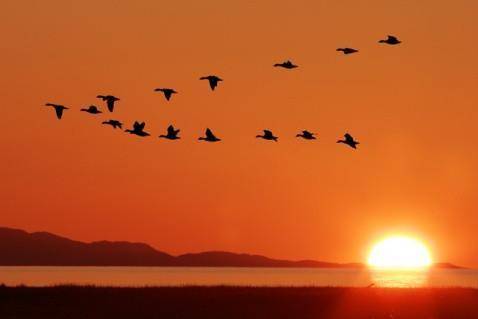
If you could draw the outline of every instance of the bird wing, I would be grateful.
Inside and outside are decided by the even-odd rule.
[[[350,134],[346,133],[344,136],[346,141],[349,142],[353,142],[354,140],[352,136]]]
[[[394,41],[398,41],[397,37],[390,35],[388,35],[388,40]]]
[[[55,111],[58,119],[61,119],[62,117],[63,112],[63,108],[61,107],[59,107],[55,106]]]
[[[165,98],[169,101],[171,97],[173,92],[170,90],[164,90],[163,92],[165,96]]]
[[[218,79],[216,78],[209,78],[209,83],[212,90],[213,90],[217,87],[218,81]]]
[[[175,135],[175,130],[173,126],[174,125],[169,125],[167,129],[168,136],[169,135]]]
[[[114,106],[115,100],[113,99],[107,99],[107,107],[110,112],[113,112],[114,110]]]
[[[103,95],[97,95],[97,98],[99,98],[103,100],[104,100],[107,98]]]
[[[139,123],[138,126],[139,129],[142,130],[145,128],[145,122],[141,122],[143,123]]]
[[[59,107],[62,106],[57,104],[51,103],[46,103],[45,106]]]
[[[272,137],[273,135],[271,131],[269,130],[263,130],[265,138],[266,137]]]
[[[207,128],[205,133],[207,138],[215,138],[215,137],[212,131],[208,128]]]
[[[306,130],[304,130],[303,133],[304,136],[309,137],[313,137],[313,133],[310,132]]]

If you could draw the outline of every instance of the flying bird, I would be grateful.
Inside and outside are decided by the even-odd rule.
[[[56,115],[58,119],[61,119],[63,114],[63,111],[68,109],[70,108],[64,107],[66,106],[50,103],[46,103],[45,106],[51,106],[55,109]]]
[[[257,135],[256,138],[262,138],[266,140],[274,140],[276,142],[278,141],[278,137],[274,136],[272,132],[273,131],[267,130],[263,130],[264,134],[262,135]]]
[[[124,124],[117,120],[109,120],[107,121],[102,122],[102,124],[109,125],[111,125],[115,130],[118,126],[121,130],[122,128],[122,124]]]
[[[161,135],[158,137],[163,138],[164,138],[172,140],[180,139],[180,137],[178,135],[178,133],[181,131],[178,129],[176,129],[172,126],[174,125],[169,125],[167,129],[167,134],[165,135]]]
[[[347,132],[344,136],[345,139],[343,140],[338,140],[337,143],[342,143],[347,145],[355,149],[357,148],[356,146],[361,143],[357,142],[359,141],[355,141],[353,137],[348,133]]]
[[[120,99],[114,96],[110,95],[97,95],[97,98],[99,98],[103,100],[104,101],[106,101],[109,112],[113,112],[114,110],[115,102],[120,100]]]
[[[379,43],[383,43],[391,45],[396,45],[401,43],[401,41],[396,37],[388,34],[387,39],[383,39],[379,41]]]
[[[144,131],[145,123],[145,122],[140,123],[136,121],[135,121],[133,125],[133,130],[130,130],[128,129],[124,131],[129,133],[137,135],[143,137],[149,136],[150,134]]]
[[[204,76],[199,79],[202,80],[208,80],[210,85],[212,91],[213,90],[214,91],[218,84],[218,82],[223,81],[222,79],[214,75],[210,75],[208,76]]]
[[[339,48],[335,51],[341,51],[346,55],[355,53],[359,52],[359,50],[351,48]]]
[[[167,88],[157,88],[153,91],[158,92],[162,92],[164,95],[167,101],[171,100],[172,94],[177,94],[178,92],[173,89]]]
[[[315,134],[316,133],[312,133],[306,130],[303,130],[302,133],[296,135],[296,137],[300,137],[307,140],[312,140],[316,139]]]
[[[282,63],[278,63],[274,64],[274,67],[281,67],[287,69],[291,69],[296,68],[299,66],[294,64],[289,60],[286,61]]]
[[[205,132],[206,137],[199,137],[198,140],[203,140],[209,142],[217,142],[222,140],[218,138],[217,138],[209,128],[207,128]]]
[[[91,114],[98,114],[102,113],[96,106],[92,105],[87,108],[83,108],[79,111],[83,111]]]

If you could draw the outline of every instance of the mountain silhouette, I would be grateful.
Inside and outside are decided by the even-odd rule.
[[[165,253],[158,251],[147,245],[142,243],[114,242],[103,241],[87,243],[72,240],[49,233],[43,232],[28,233],[21,230],[6,228],[0,228],[0,265],[21,265],[28,266],[32,265],[43,266],[115,266],[119,265],[132,266],[174,265],[175,257]]]
[[[366,265],[359,263],[337,263],[308,260],[295,261],[274,259],[259,255],[234,253],[221,251],[212,251],[196,253],[191,253],[175,256],[159,251],[144,243],[100,241],[88,243],[73,240],[46,232],[39,232],[29,233],[22,230],[0,227],[0,266],[174,266],[221,267],[256,267],[335,268],[362,268]],[[462,268],[448,263],[438,263],[436,268]]]

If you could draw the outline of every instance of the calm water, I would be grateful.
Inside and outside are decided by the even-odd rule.
[[[391,287],[469,287],[478,288],[478,270],[471,270],[437,269],[423,272],[419,271],[385,271],[349,269],[281,268],[232,268],[182,267],[0,267],[0,282],[9,285],[19,285],[40,286],[60,284],[91,284],[103,286],[167,286],[190,285],[230,285],[253,286],[353,286],[357,287],[366,286],[374,282],[376,286]]]

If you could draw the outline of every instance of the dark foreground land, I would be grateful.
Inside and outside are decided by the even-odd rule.
[[[142,288],[105,288],[65,286],[44,288],[12,287],[0,286],[0,319],[37,318],[103,318],[173,318],[210,319],[259,318],[263,319],[276,318],[355,318],[377,318],[436,319],[440,318],[457,319],[469,319],[478,318],[478,290],[470,289],[413,289],[357,288],[266,288],[212,287]]]

